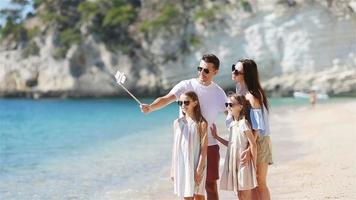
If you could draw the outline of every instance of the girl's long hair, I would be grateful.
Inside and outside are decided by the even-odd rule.
[[[241,63],[242,63],[244,76],[244,80],[246,84],[248,90],[254,97],[258,99],[259,103],[262,107],[263,104],[269,111],[269,104],[265,93],[261,86],[259,78],[259,74],[258,72],[257,65],[254,60],[250,59],[241,59],[237,61]]]
[[[198,104],[195,106],[193,111],[194,115],[194,119],[193,120],[197,123],[198,127],[198,132],[200,136],[200,138],[201,142],[204,138],[203,137],[202,123],[204,122],[207,123],[206,119],[202,116],[202,114],[201,110],[200,105],[197,94],[195,92],[191,91],[190,92],[186,92],[185,95],[189,97],[192,101],[196,101],[197,103]],[[183,114],[185,114],[184,112]],[[206,135],[205,136],[206,138]]]

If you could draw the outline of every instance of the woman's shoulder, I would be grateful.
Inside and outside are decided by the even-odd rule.
[[[259,102],[258,98],[257,98],[254,96],[249,92],[245,95],[245,98],[249,101],[252,108],[261,108],[261,106]]]

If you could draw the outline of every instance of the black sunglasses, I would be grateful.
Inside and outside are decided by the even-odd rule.
[[[209,69],[204,68],[200,67],[197,67],[197,69],[200,73],[203,69],[204,73],[209,74],[210,70],[209,72]]]
[[[189,106],[190,102],[191,101],[177,101],[178,105],[181,106],[184,104],[185,106]]]
[[[243,75],[243,73],[239,71],[235,68],[235,64],[233,64],[232,67],[232,74],[233,72],[235,76],[242,75]]]
[[[225,106],[228,107],[233,107],[235,105],[239,105],[236,103],[225,103]]]

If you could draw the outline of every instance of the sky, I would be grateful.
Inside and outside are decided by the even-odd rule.
[[[0,9],[9,8],[13,7],[10,2],[12,1],[10,0],[0,0]],[[26,16],[27,13],[33,11],[33,10],[32,6],[27,6],[25,10],[24,11],[23,16]],[[0,23],[1,25],[5,22],[4,21],[3,19],[0,19]]]
[[[10,3],[10,0],[0,0],[0,7],[1,9],[4,8],[8,7],[10,5],[9,1]]]

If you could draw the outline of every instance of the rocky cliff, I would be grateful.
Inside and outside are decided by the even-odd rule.
[[[277,91],[282,95],[289,95],[295,90],[309,89],[316,86],[332,95],[356,95],[356,1],[350,0],[335,1],[331,0],[272,0],[268,1],[258,0],[243,1],[239,0],[217,1],[129,1],[125,4],[120,4],[121,13],[113,19],[120,20],[120,26],[110,26],[110,21],[106,19],[112,10],[105,10],[101,5],[78,0],[65,5],[58,4],[56,9],[47,5],[38,5],[35,15],[24,20],[23,25],[28,30],[37,30],[34,36],[14,40],[12,34],[2,39],[0,57],[0,96],[9,97],[80,97],[125,96],[124,91],[115,85],[113,74],[118,69],[128,74],[127,87],[140,96],[156,96],[165,92],[180,80],[195,76],[200,57],[205,53],[214,53],[222,60],[221,69],[216,81],[225,88],[233,87],[230,75],[231,64],[242,57],[250,57],[258,62],[264,86],[269,92]],[[51,9],[57,13],[70,19],[66,24],[59,20],[46,22],[40,15]],[[91,15],[85,15],[84,9],[89,9]],[[70,36],[64,37],[69,33],[75,33],[78,37]],[[105,25],[98,26],[98,21]]]

